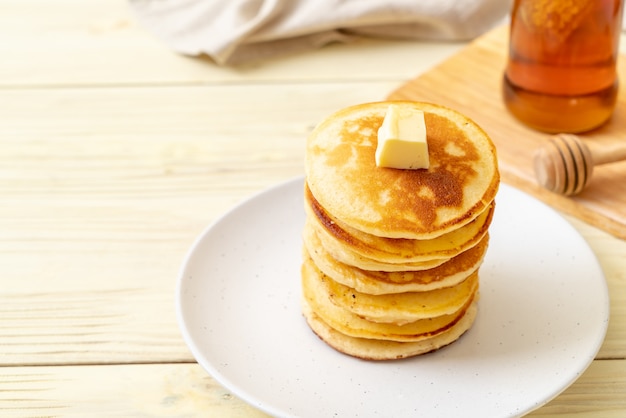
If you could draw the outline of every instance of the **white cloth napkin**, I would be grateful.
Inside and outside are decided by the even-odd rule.
[[[130,4],[140,22],[173,49],[184,54],[193,55],[208,54],[220,65],[233,65],[318,47],[333,42],[345,42],[360,36],[375,36],[413,39],[446,40],[468,40],[482,34],[504,18],[510,10],[510,0],[130,0]]]

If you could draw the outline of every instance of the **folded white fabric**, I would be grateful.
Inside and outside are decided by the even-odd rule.
[[[492,27],[506,16],[510,9],[510,0],[130,0],[131,6],[140,22],[177,52],[192,55],[207,54],[220,64],[236,64],[314,48],[333,42],[344,42],[359,36],[375,36],[416,39],[443,40],[466,40],[474,38]]]

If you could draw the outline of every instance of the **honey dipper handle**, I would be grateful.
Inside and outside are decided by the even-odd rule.
[[[626,160],[626,143],[622,142],[617,142],[601,144],[596,143],[591,140],[586,142],[591,154],[594,165],[598,165],[615,162]]]

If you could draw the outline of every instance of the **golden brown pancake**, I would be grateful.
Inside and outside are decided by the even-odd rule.
[[[487,232],[492,219],[495,203],[490,203],[483,212],[471,221],[456,229],[431,239],[414,239],[381,237],[361,232],[344,224],[327,213],[319,206],[314,198],[305,190],[306,201],[305,206],[308,217],[323,244],[329,247],[337,245],[348,247],[350,251],[371,259],[390,264],[423,262],[441,259],[449,259],[472,247],[478,243]],[[329,242],[332,240],[339,241],[336,243]]]
[[[310,257],[319,269],[335,281],[361,292],[375,295],[419,291],[428,291],[456,285],[478,269],[482,262],[488,246],[489,236],[488,234],[475,246],[438,266],[429,269],[414,271],[374,271],[366,270],[340,262],[329,254],[314,233],[305,228],[304,246],[306,251],[304,257]]]
[[[454,314],[460,310],[473,296],[478,288],[478,277],[477,271],[455,286],[422,292],[408,292],[391,294],[373,295],[360,292],[336,282],[321,272],[310,258],[304,261],[306,272],[303,273],[308,286],[315,286],[320,294],[324,293],[326,298],[336,305],[368,321],[383,323],[391,323],[402,325],[420,320]]]
[[[305,222],[304,231],[304,236],[316,235],[321,244],[329,254],[340,262],[360,268],[364,270],[391,272],[397,272],[416,271],[430,269],[436,267],[445,263],[449,259],[441,258],[432,260],[412,262],[406,261],[399,263],[390,263],[365,257],[353,251],[347,246],[344,245],[339,241],[324,233],[317,233],[315,225],[315,221],[311,220],[311,217],[307,217]]]
[[[379,102],[357,105],[338,111],[316,127],[307,140],[305,163],[307,182],[312,194],[326,212],[350,227],[368,234],[391,238],[430,239],[454,230],[470,222],[486,210],[495,197],[499,183],[495,146],[485,132],[471,120],[453,110],[438,105],[416,102],[393,102],[398,106],[414,108],[425,112],[430,165],[429,169],[407,170],[378,167],[375,162],[375,152],[377,144],[377,134],[390,102]]]
[[[306,220],[303,232],[303,261],[301,270],[302,312],[314,333],[336,350],[359,358],[381,360],[402,358],[430,352],[455,341],[471,327],[476,317],[479,283],[479,268],[487,250],[489,239],[488,229],[492,221],[500,178],[494,145],[486,134],[473,122],[457,112],[439,105],[416,102],[393,102],[396,106],[424,111],[430,168],[409,170],[377,167],[375,155],[379,130],[391,101],[358,105],[336,112],[319,125],[308,138],[306,149],[306,180],[304,188]]]
[[[327,276],[321,275],[312,267],[312,263],[304,263],[302,267],[302,281],[303,295],[312,310],[326,323],[343,334],[355,337],[406,342],[418,341],[430,338],[445,331],[451,327],[463,317],[467,309],[473,300],[475,293],[455,312],[430,318],[417,320],[407,323],[401,320],[401,324],[391,322],[385,323],[370,321],[334,303],[329,296],[325,289],[324,281],[328,280]]]
[[[302,312],[312,330],[323,341],[336,350],[348,355],[366,360],[395,360],[424,354],[439,349],[456,341],[472,326],[477,314],[476,301],[471,304],[462,318],[448,330],[433,337],[415,342],[400,342],[352,337],[341,333],[328,325],[311,309],[306,300],[302,301]]]

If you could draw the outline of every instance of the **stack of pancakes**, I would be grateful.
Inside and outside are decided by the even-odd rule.
[[[428,169],[409,170],[378,167],[375,160],[378,132],[390,102],[377,102],[348,107],[330,116],[313,131],[307,141],[306,158],[305,207],[307,214],[303,235],[304,245],[302,270],[303,312],[308,324],[319,337],[338,351],[360,358],[379,360],[403,358],[432,351],[455,341],[472,326],[477,313],[478,287],[478,271],[488,246],[488,228],[492,219],[499,178],[495,148],[487,134],[468,118],[450,109],[438,105],[415,102],[393,102],[395,106],[410,107],[424,111],[430,164]]]

